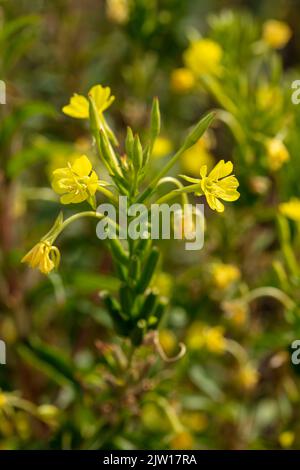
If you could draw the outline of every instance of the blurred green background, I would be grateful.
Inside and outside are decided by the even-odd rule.
[[[1,0],[0,5],[0,79],[6,83],[6,105],[0,105],[0,138],[1,156],[0,179],[0,336],[7,344],[7,365],[0,365],[0,449],[259,449],[300,448],[298,421],[300,395],[299,366],[291,365],[290,345],[300,334],[299,288],[300,222],[299,210],[291,217],[279,210],[280,203],[299,197],[300,112],[291,102],[291,82],[300,77],[300,13],[298,1],[128,0],[59,0],[47,1]],[[50,188],[51,172],[78,154],[92,155],[88,125],[63,115],[61,110],[74,92],[84,94],[96,83],[111,87],[116,99],[107,116],[121,142],[128,124],[145,137],[152,97],[159,96],[163,123],[162,132],[155,148],[152,169],[154,175],[200,116],[210,109],[217,109],[218,118],[203,140],[182,158],[175,171],[197,177],[201,162],[210,165],[220,159],[233,160],[242,198],[218,216],[206,208],[207,226],[204,248],[198,252],[185,251],[182,241],[159,242],[164,257],[154,282],[161,294],[169,298],[169,309],[160,327],[160,342],[168,357],[177,353],[179,340],[187,345],[187,355],[175,363],[166,363],[145,345],[138,351],[135,365],[138,379],[125,387],[115,372],[116,361],[122,361],[122,347],[99,296],[99,289],[117,290],[110,254],[96,236],[94,223],[78,222],[59,239],[63,259],[59,271],[46,277],[21,265],[19,260],[48,229],[60,210],[58,198]],[[202,37],[211,39],[222,47],[222,75],[178,75],[177,69],[187,69],[183,56],[190,43]],[[293,33],[282,47],[272,47],[262,40],[264,23],[272,18],[285,22]],[[267,143],[274,137],[285,143],[276,167]],[[66,206],[63,214],[73,214],[72,206]]]

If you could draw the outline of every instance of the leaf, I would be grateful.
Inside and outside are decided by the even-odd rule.
[[[79,272],[81,273],[76,273],[72,276],[71,281],[72,283],[81,294],[88,294],[97,291],[103,290],[107,290],[110,292],[115,292],[119,289],[120,283],[119,279],[112,276],[106,275],[95,274],[88,272]]]
[[[40,18],[36,15],[28,15],[20,17],[5,24],[0,33],[0,45],[2,57],[3,70],[1,71],[6,73],[15,66],[18,61],[32,45],[37,35]]]
[[[75,365],[62,354],[62,352],[55,348],[46,344],[38,339],[33,339],[22,343],[18,347],[18,352],[23,359],[41,372],[48,376],[58,384],[62,386],[66,385],[70,385],[78,391],[80,391],[80,384],[75,376]]]
[[[205,370],[201,366],[197,365],[193,365],[189,371],[189,375],[191,380],[198,388],[204,392],[209,396],[215,401],[221,401],[224,397],[223,393],[215,382],[210,378]]]
[[[2,121],[0,131],[0,142],[2,146],[7,145],[10,141],[19,128],[21,127],[32,118],[36,117],[40,115],[45,116],[49,116],[53,117],[57,114],[54,109],[51,105],[41,102],[37,101],[24,104],[21,106],[13,110],[11,114],[9,115]]]
[[[192,130],[188,136],[187,137],[184,143],[182,149],[186,150],[195,144],[201,137],[212,123],[215,117],[215,113],[211,112],[204,116]]]

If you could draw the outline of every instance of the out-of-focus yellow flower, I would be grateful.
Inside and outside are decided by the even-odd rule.
[[[14,423],[17,430],[17,432],[23,440],[29,439],[30,435],[31,437],[32,428],[30,425],[28,416],[25,412],[21,411],[19,411],[15,413],[14,418]]]
[[[295,221],[299,222],[300,220],[300,199],[296,198],[292,198],[290,201],[283,203],[279,204],[279,212],[283,215]]]
[[[185,65],[192,71],[195,76],[200,76],[206,74],[216,75],[220,75],[222,70],[221,63],[223,52],[221,46],[217,43],[209,39],[201,39],[191,43],[187,50],[184,53],[183,57]]]
[[[210,327],[200,322],[194,322],[189,328],[187,332],[186,341],[187,346],[191,349],[198,350],[204,348],[213,353],[222,354],[226,349],[226,340],[224,336],[224,328],[221,326]]]
[[[89,104],[88,100],[84,95],[74,94],[71,98],[69,104],[63,107],[62,111],[67,115],[75,118],[82,119],[89,119]],[[93,98],[99,115],[100,115],[111,105],[115,98],[115,97],[111,95],[111,89],[108,87],[104,87],[101,85],[94,85],[90,90],[88,94]]]
[[[212,266],[212,280],[215,286],[220,289],[224,289],[228,288],[231,284],[239,279],[241,274],[239,269],[235,266],[231,264],[217,263]]]
[[[268,84],[263,84],[258,87],[256,94],[256,100],[258,108],[262,110],[270,110],[271,108],[274,113],[274,105],[276,109],[280,108],[282,104],[283,100],[283,95],[282,90],[278,87],[273,86]]]
[[[17,329],[14,321],[11,317],[7,316],[8,317],[5,317],[1,323],[1,338],[8,344],[12,344],[16,342],[18,335]]]
[[[276,171],[280,169],[284,163],[288,161],[290,157],[289,153],[285,145],[280,138],[276,138],[269,139],[266,144],[267,156],[267,162],[269,167],[272,171]]]
[[[115,23],[120,24],[124,24],[128,21],[129,17],[129,1],[127,0],[106,0],[106,14],[109,20]]]
[[[229,321],[234,325],[238,327],[242,326],[246,324],[249,316],[249,309],[247,303],[238,300],[235,300],[231,301],[226,301],[222,302],[222,308],[224,311]]]
[[[208,175],[207,172],[207,165],[203,165],[200,169],[201,180],[183,175],[185,180],[194,184],[198,184],[198,188],[195,188],[195,195],[205,195],[207,201],[211,209],[220,212],[224,212],[224,206],[219,199],[226,201],[234,201],[238,199],[240,195],[237,190],[239,183],[236,177],[230,174],[233,170],[233,164],[229,161],[225,163],[225,161],[221,159]]]
[[[201,322],[196,321],[191,324],[187,331],[186,339],[186,343],[189,349],[198,350],[203,348],[205,343],[204,333],[205,327],[205,325]]]
[[[290,431],[285,431],[281,433],[278,438],[279,443],[282,448],[291,448],[295,440],[295,436],[294,432]]]
[[[170,355],[176,350],[177,340],[175,335],[171,330],[167,329],[163,329],[159,331],[159,340],[161,345],[163,349],[166,353],[168,355]]]
[[[151,286],[155,288],[159,293],[161,296],[169,298],[172,292],[173,284],[173,279],[171,275],[167,273],[163,272],[159,272],[154,278],[151,284]]]
[[[189,91],[194,87],[195,83],[195,79],[194,75],[191,71],[190,69],[183,67],[181,68],[177,68],[172,71],[170,80],[171,82],[171,88],[174,92],[179,93],[185,93]]]
[[[217,326],[215,327],[211,327],[206,329],[205,332],[205,344],[207,349],[211,352],[217,354],[221,354],[225,352],[226,348],[226,340],[224,336],[224,328],[221,326]]]
[[[290,39],[292,35],[292,31],[287,23],[272,19],[270,19],[264,23],[263,28],[263,40],[271,47],[277,49],[283,48],[287,43]]]
[[[100,183],[96,172],[92,169],[92,165],[88,158],[84,155],[75,160],[73,164],[69,163],[67,167],[54,170],[53,173],[52,187],[57,194],[61,195],[60,200],[62,204],[79,203],[94,196]]]
[[[170,444],[170,449],[177,450],[189,450],[193,449],[194,445],[194,441],[193,437],[190,432],[185,431],[183,431],[178,433],[171,439]]]
[[[161,158],[171,153],[173,149],[173,145],[170,139],[166,138],[168,137],[158,136],[160,137],[157,137],[154,143],[152,151],[152,156],[155,158]]]
[[[259,378],[259,373],[256,368],[255,368],[250,364],[246,364],[242,366],[241,367],[238,372],[236,377],[238,385],[243,389],[247,390],[251,390],[257,385]]]
[[[4,393],[0,392],[0,410],[4,408],[7,405],[8,401],[6,395]]]
[[[195,176],[199,175],[199,169],[201,166],[206,165],[209,172],[213,167],[214,163],[214,159],[212,155],[209,151],[211,143],[208,137],[207,138],[208,133],[205,133],[204,136],[199,139],[196,144],[191,147],[182,154],[181,159],[181,164],[183,171],[190,175]]]
[[[58,267],[60,260],[60,253],[57,247],[53,246],[47,241],[40,241],[22,258],[21,262],[26,263],[32,268],[38,268],[43,274],[47,274],[53,270],[53,269]]]
[[[43,404],[45,405],[40,405],[37,409],[38,416],[49,425],[51,426],[55,426],[57,425],[60,411],[56,406],[48,404]]]
[[[207,428],[208,424],[208,419],[207,417],[204,413],[195,411],[189,412],[185,411],[187,412],[183,412],[180,416],[180,419],[184,426],[194,432],[202,432]]]

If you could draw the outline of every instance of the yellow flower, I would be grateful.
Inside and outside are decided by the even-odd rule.
[[[201,39],[191,43],[187,50],[184,53],[183,57],[185,65],[192,71],[195,76],[200,76],[204,74],[218,75],[222,72],[221,62],[223,51],[219,44],[209,39]]]
[[[171,440],[170,444],[170,448],[174,450],[189,450],[193,449],[194,446],[194,442],[193,437],[190,433],[186,431],[184,431],[177,433]]]
[[[246,365],[242,366],[238,372],[237,377],[237,381],[239,385],[242,389],[249,390],[251,390],[256,386],[259,379],[259,373],[256,368],[255,368],[250,364],[244,364]]]
[[[208,424],[208,419],[206,415],[204,413],[195,411],[190,412],[186,411],[180,415],[180,419],[184,426],[190,429],[191,431],[196,432],[202,432],[207,428]]]
[[[7,405],[8,401],[8,400],[5,394],[1,392],[0,393],[0,410],[4,408]]]
[[[11,344],[15,343],[18,337],[18,333],[15,322],[11,317],[7,316],[8,317],[5,317],[1,323],[1,337],[7,344]]]
[[[175,335],[171,330],[167,329],[164,329],[159,332],[159,340],[162,347],[165,352],[169,355],[170,355],[175,351],[177,344],[177,340]]]
[[[75,93],[71,98],[69,104],[63,107],[62,111],[67,115],[75,118],[82,119],[89,119],[89,104],[88,100],[85,96],[81,95]],[[100,115],[111,105],[115,98],[114,96],[111,96],[111,91],[109,87],[103,87],[100,85],[95,85],[89,90],[89,95],[93,98],[95,102],[96,107]]]
[[[55,192],[62,196],[60,200],[62,204],[77,203],[87,200],[92,204],[92,199],[96,192],[100,182],[96,173],[92,168],[92,164],[87,157],[84,155],[75,160],[73,164],[69,163],[67,167],[54,170],[53,175],[52,186]]]
[[[159,272],[153,279],[151,283],[151,287],[153,287],[158,291],[161,296],[167,297],[167,298],[171,296],[174,282],[173,283],[173,279],[171,275],[165,272]]]
[[[197,321],[192,323],[190,327],[188,328],[186,338],[186,343],[189,349],[198,350],[202,349],[204,347],[205,341],[204,337],[205,325],[202,323]]]
[[[300,220],[300,199],[296,198],[291,198],[290,201],[283,203],[279,204],[279,209],[280,213],[289,218],[295,221],[299,222]]]
[[[276,171],[280,169],[284,163],[290,159],[290,156],[288,151],[281,139],[275,137],[268,140],[266,145],[267,155],[267,160],[269,168],[273,171]]]
[[[195,83],[195,78],[192,72],[187,68],[183,67],[181,68],[177,68],[172,71],[170,81],[171,79],[171,89],[175,92],[180,93],[184,93],[189,91],[194,87]]]
[[[284,431],[279,435],[278,440],[282,448],[290,448],[293,444],[295,440],[295,436],[294,432],[290,431]]]
[[[127,22],[129,18],[129,4],[128,0],[107,0],[106,5],[106,14],[109,20],[115,23],[119,24],[123,24]]]
[[[57,247],[53,246],[47,241],[40,241],[22,258],[21,262],[27,263],[31,268],[38,268],[43,274],[47,274],[53,270],[53,269],[58,267],[60,260],[60,255],[59,251]]]
[[[199,350],[205,348],[209,351],[213,353],[219,354],[223,353],[226,349],[226,339],[224,336],[224,328],[221,326],[211,327],[204,324],[200,322],[194,322],[189,328],[187,333],[186,342],[189,349]]]
[[[212,268],[212,278],[213,282],[217,288],[221,289],[225,289],[229,287],[232,283],[239,279],[241,274],[239,269],[235,266],[230,264],[216,263]]]
[[[209,171],[211,170],[214,164],[214,159],[212,155],[209,151],[211,144],[207,133],[202,137],[191,147],[182,154],[181,159],[181,164],[183,171],[189,174],[194,176],[198,175],[199,169],[202,165],[207,165]]]
[[[224,328],[221,326],[218,326],[214,327],[210,327],[205,330],[204,335],[205,341],[205,345],[208,350],[209,351],[216,354],[221,354],[225,352],[226,348],[226,340],[224,336]]]
[[[247,323],[249,315],[249,311],[247,303],[237,300],[233,300],[231,301],[226,301],[222,302],[222,309],[223,309],[226,316],[230,322],[234,325],[238,327],[245,325]]]
[[[207,165],[203,165],[200,169],[200,173],[201,179],[199,179],[183,176],[186,181],[199,185],[195,192],[196,195],[205,195],[207,202],[211,209],[220,212],[224,212],[224,206],[219,199],[226,201],[234,201],[238,199],[240,195],[237,190],[239,183],[235,176],[230,174],[233,169],[233,165],[230,161],[226,162],[222,160],[217,163],[217,164],[207,176]]]
[[[165,137],[157,137],[154,143],[154,144],[152,152],[152,156],[155,158],[161,158],[171,153],[173,149],[173,145],[170,139],[169,139]]]
[[[264,23],[263,28],[263,40],[271,47],[277,49],[284,47],[290,39],[292,35],[291,29],[287,23],[272,19],[270,19]]]
[[[256,99],[257,105],[260,109],[264,110],[268,110],[274,112],[274,107],[277,109],[281,107],[283,99],[283,93],[279,87],[272,86],[268,84],[263,84],[258,87],[256,94]]]

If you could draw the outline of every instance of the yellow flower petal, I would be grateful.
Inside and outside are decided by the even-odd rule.
[[[283,203],[282,202],[279,206],[279,212],[285,216],[291,219],[296,221],[300,221],[300,199],[294,198],[293,197],[290,201]]]
[[[107,109],[112,103],[115,99],[115,97],[114,96],[110,96],[112,90],[108,87],[103,87],[100,85],[95,85],[90,89],[89,94],[94,100],[95,101],[96,107],[99,113],[101,113]]]
[[[84,96],[76,94],[74,94],[71,98],[69,104],[63,107],[62,111],[67,115],[76,118],[81,119],[85,119],[89,117],[89,105],[88,101]]]
[[[46,241],[40,241],[22,258],[21,262],[26,263],[32,268],[38,268],[43,274],[47,274],[52,271],[56,267],[57,267],[59,262],[60,256],[59,251],[56,247],[52,246]],[[53,252],[54,256],[54,261],[51,257]]]
[[[72,171],[76,173],[79,176],[88,176],[92,169],[92,165],[87,156],[83,155],[81,157],[76,159],[73,164],[72,167]]]
[[[224,160],[220,160],[214,168],[209,174],[209,178],[212,179],[219,179],[229,175],[233,170],[233,165],[231,161],[225,162]]]

